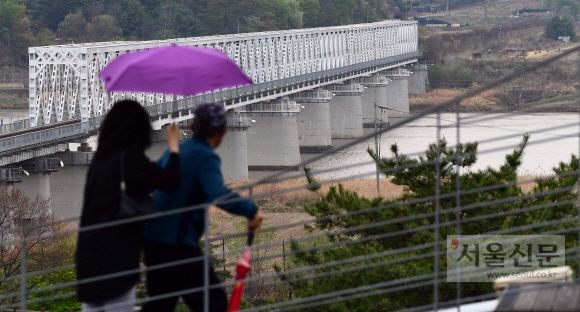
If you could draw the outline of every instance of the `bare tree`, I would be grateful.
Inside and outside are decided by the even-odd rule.
[[[27,272],[40,270],[50,267],[57,266],[69,259],[71,255],[66,255],[56,248],[50,248],[58,245],[63,238],[54,238],[52,234],[63,229],[64,225],[54,216],[50,208],[50,201],[38,195],[34,200],[29,199],[21,190],[2,184],[0,188],[0,295],[0,305],[13,303],[18,301],[18,296],[10,295],[19,291],[20,285],[19,279],[14,277],[20,273],[22,265],[21,259],[23,251],[27,257],[26,266]],[[29,283],[28,288],[36,286]]]

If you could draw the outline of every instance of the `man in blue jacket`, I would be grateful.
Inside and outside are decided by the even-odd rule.
[[[154,194],[155,204],[160,211],[165,211],[212,202],[219,198],[227,197],[228,204],[217,204],[222,209],[248,218],[248,228],[255,228],[256,234],[263,219],[263,215],[252,201],[243,199],[225,186],[220,167],[220,159],[214,150],[219,146],[226,131],[226,116],[223,106],[215,103],[199,104],[194,111],[194,122],[192,129],[195,134],[192,138],[180,144],[181,177],[180,186],[177,190],[169,193],[157,189]],[[204,231],[205,212],[203,208],[163,217],[145,222],[145,261],[147,266],[156,265],[199,257],[203,255],[199,245],[199,239]],[[147,271],[147,290],[150,297],[196,288],[204,286],[204,260],[195,262]],[[172,297],[150,301],[145,304],[142,311],[174,311],[179,296]],[[227,311],[227,296],[222,287],[210,288],[210,311]],[[191,310],[203,307],[203,291],[181,295]],[[220,283],[213,269],[210,267],[210,284],[215,285]],[[167,165],[169,157],[167,152],[159,161],[160,166]]]

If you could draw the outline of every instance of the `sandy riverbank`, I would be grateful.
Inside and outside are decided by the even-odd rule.
[[[573,94],[565,95],[539,101],[522,104],[518,106],[511,105],[507,106],[501,104],[505,99],[503,94],[490,90],[481,93],[482,94],[469,99],[462,102],[459,108],[460,112],[469,113],[491,112],[495,113],[506,112],[510,113],[519,112],[527,112],[560,113],[579,112],[578,96]],[[456,97],[466,91],[454,90],[436,90],[419,96],[411,96],[409,100],[410,113],[417,113],[423,110],[443,103]],[[444,112],[455,112],[456,108],[452,106],[442,110]]]

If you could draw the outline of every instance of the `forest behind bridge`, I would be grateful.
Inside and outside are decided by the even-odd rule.
[[[305,28],[378,21],[393,17],[387,8],[386,1],[376,0],[174,0],[0,0],[0,66],[15,65],[20,67],[26,64],[28,47],[69,43],[132,40],[154,40],[211,35]]]

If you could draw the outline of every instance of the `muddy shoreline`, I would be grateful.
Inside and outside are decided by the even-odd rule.
[[[549,104],[539,104],[531,103],[525,104],[519,107],[514,106],[512,107],[493,107],[487,106],[483,107],[475,106],[460,106],[459,111],[463,113],[480,113],[484,112],[495,113],[515,113],[519,112],[534,113],[577,113],[580,111],[578,102],[565,102],[567,103]],[[425,109],[433,107],[435,105],[421,104],[410,105],[410,113],[415,114],[420,112]],[[453,106],[444,109],[441,111],[449,113],[456,112],[456,108]]]

